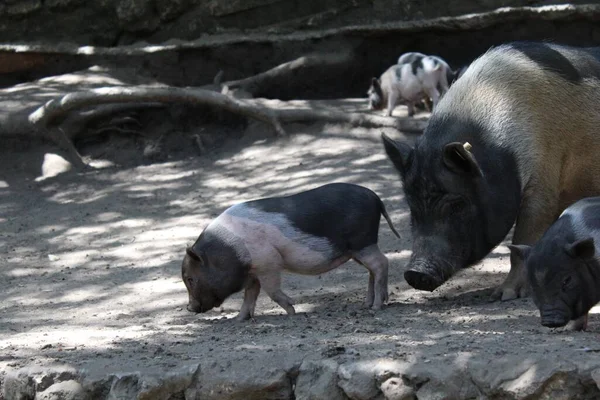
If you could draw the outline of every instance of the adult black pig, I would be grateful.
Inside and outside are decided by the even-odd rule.
[[[188,311],[204,312],[218,306],[233,293],[245,289],[244,300],[238,318],[242,320],[253,317],[256,301],[261,288],[291,316],[295,313],[292,299],[280,290],[282,270],[308,275],[317,275],[336,268],[352,258],[367,268],[370,272],[366,304],[377,311],[388,298],[388,261],[377,245],[380,218],[382,214],[395,235],[399,237],[390,220],[383,203],[373,191],[361,186],[343,183],[333,183],[290,196],[266,198],[237,204],[227,209],[207,226],[191,248],[187,249],[182,265],[182,278],[188,291],[189,298]]]
[[[600,164],[597,160],[600,149],[600,48],[575,48],[546,43],[517,42],[492,48],[471,64],[463,76],[454,83],[433,112],[427,128],[414,147],[394,141],[383,134],[385,150],[400,174],[411,215],[413,239],[413,251],[405,276],[408,283],[417,289],[433,291],[460,269],[480,260],[502,241],[516,221],[512,244],[532,244],[538,239],[566,207],[579,199],[600,194]],[[511,269],[504,283],[494,291],[492,297],[505,300],[528,295],[522,263],[511,255]]]
[[[567,208],[560,217],[544,234],[534,246],[520,245],[509,246],[515,257],[524,262],[529,284],[531,284],[533,299],[540,312],[542,325],[549,327],[562,327],[573,321],[571,328],[584,331],[587,327],[587,319],[589,310],[600,301],[600,253],[597,247],[600,243],[600,197],[582,199]]]

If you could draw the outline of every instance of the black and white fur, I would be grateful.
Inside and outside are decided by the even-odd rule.
[[[189,298],[188,310],[196,312],[204,312],[218,306],[230,295],[245,288],[244,300],[238,319],[245,319],[253,317],[257,297],[261,288],[290,315],[295,313],[292,300],[281,291],[281,274],[283,270],[299,274],[314,275],[330,271],[352,258],[369,270],[369,281],[366,305],[379,310],[388,297],[387,287],[388,261],[377,245],[380,216],[384,216],[395,235],[399,237],[392,224],[381,200],[374,192],[361,186],[343,183],[334,183],[289,196],[268,198],[240,203],[229,208],[209,224],[191,248],[187,249],[182,266],[182,278],[188,290]]]
[[[600,196],[581,200],[567,208],[534,246],[522,245],[509,246],[513,254],[524,262],[529,283],[532,289],[532,297],[540,312],[542,325],[550,327],[563,327],[573,320],[571,328],[578,330],[586,330],[589,310],[600,301]]]
[[[595,105],[600,104],[600,48],[578,48],[547,43],[517,42],[494,47],[473,62],[462,76],[453,84],[434,110],[424,133],[417,140],[414,147],[384,137],[385,150],[400,173],[406,198],[411,210],[413,241],[413,252],[404,277],[411,286],[424,290],[433,290],[449,279],[455,272],[480,260],[502,241],[514,225],[513,245],[531,245],[537,241],[566,207],[580,199],[600,195],[600,109]],[[522,263],[511,255],[511,269],[504,283],[494,290],[493,297],[505,300],[526,296],[528,292]]]

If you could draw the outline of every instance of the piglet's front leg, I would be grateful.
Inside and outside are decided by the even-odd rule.
[[[259,280],[255,277],[251,276],[249,279],[245,289],[244,298],[242,306],[238,315],[236,318],[240,321],[242,321],[253,318],[257,299],[259,295],[261,287]]]
[[[393,90],[391,90],[389,94],[388,99],[387,109],[385,115],[388,116],[392,116],[393,111],[398,101],[399,95],[397,91]]]

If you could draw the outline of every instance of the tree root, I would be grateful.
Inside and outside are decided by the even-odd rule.
[[[159,87],[132,86],[134,87],[117,87],[93,89],[88,91],[71,93],[57,99],[52,99],[28,115],[29,122],[39,130],[47,132],[49,137],[67,151],[79,167],[86,166],[71,140],[81,132],[72,129],[86,125],[85,121],[127,109],[126,104],[133,107],[155,106],[159,103],[170,103],[175,102],[216,107],[270,124],[278,136],[287,136],[281,123],[317,121],[348,123],[355,126],[374,127],[388,127],[407,132],[422,132],[427,124],[427,120],[408,118],[396,118],[370,114],[321,109],[299,109],[285,106],[287,102],[276,100],[254,99],[239,99],[210,90],[197,88]],[[81,113],[70,119],[67,116],[70,112],[92,106],[101,106],[94,110]],[[90,132],[93,134],[115,128],[108,127]],[[140,133],[135,130],[118,130],[123,133]],[[61,122],[71,131],[67,132]],[[201,152],[204,147],[200,145]]]
[[[200,105],[207,105],[217,107],[271,124],[279,136],[286,136],[284,131],[272,110],[241,100],[212,91],[194,88],[154,87],[136,86],[132,87],[118,87],[94,89],[84,92],[71,93],[59,99],[52,99],[29,115],[29,122],[38,128],[52,125],[53,121],[63,116],[69,112],[83,107],[111,103],[122,103],[157,102],[166,103],[177,102]]]
[[[306,70],[318,68],[319,69],[340,67],[353,61],[353,53],[348,49],[330,53],[319,53],[303,56],[296,59],[279,65],[259,74],[239,80],[225,82],[221,83],[222,75],[221,71],[215,76],[214,84],[220,84],[226,89],[241,89],[255,96],[265,91],[267,87],[277,85],[280,81],[282,85],[289,80],[299,76]]]

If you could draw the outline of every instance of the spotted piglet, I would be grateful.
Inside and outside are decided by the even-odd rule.
[[[193,245],[187,249],[182,266],[182,277],[188,291],[189,299],[188,310],[194,312],[205,312],[220,305],[232,294],[245,288],[244,299],[237,319],[244,320],[253,317],[257,298],[261,288],[290,315],[295,314],[292,300],[281,289],[281,273],[285,271],[307,275],[317,275],[334,269],[352,258],[369,270],[369,279],[366,305],[377,311],[388,298],[388,261],[377,245],[380,216],[383,215],[395,235],[399,237],[391,222],[382,201],[373,191],[357,185],[341,183],[333,183],[290,196],[267,198],[240,203],[227,209],[207,226]]]
[[[586,330],[589,310],[600,301],[600,197],[589,197],[578,201],[566,209],[558,219],[534,246],[520,245],[509,245],[514,256],[525,264],[529,284],[532,289],[533,299],[540,312],[541,324],[548,327],[561,327],[567,325],[567,329],[578,330]]]

